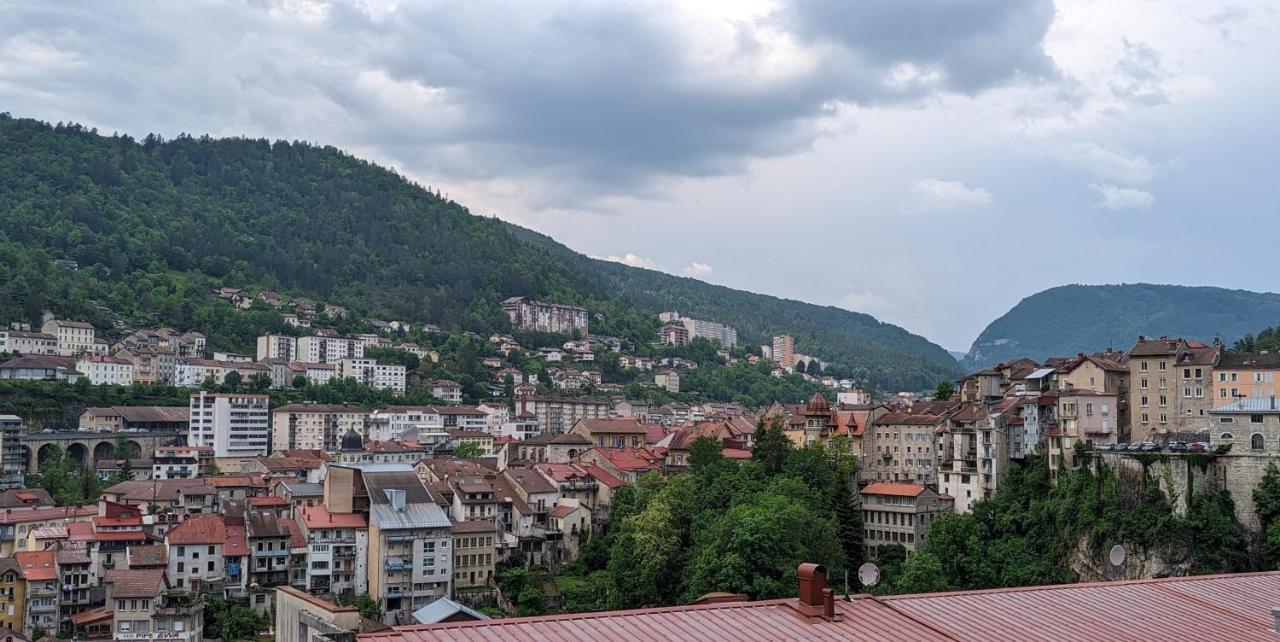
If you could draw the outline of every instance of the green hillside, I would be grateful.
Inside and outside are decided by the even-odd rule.
[[[886,390],[923,389],[958,372],[954,361],[939,345],[866,315],[734,290],[689,279],[587,258],[540,234],[468,212],[466,208],[396,174],[329,146],[245,139],[107,137],[77,125],[57,125],[0,115],[0,322],[36,319],[43,308],[109,329],[161,324],[206,331],[215,346],[244,349],[255,334],[279,328],[279,315],[264,311],[241,312],[211,297],[210,286],[263,287],[343,305],[357,314],[434,323],[446,328],[484,333],[507,328],[498,302],[519,295],[584,305],[593,311],[593,330],[637,338],[651,337],[653,312],[673,309],[734,324],[744,343],[763,343],[775,332],[789,332],[797,337],[797,349],[840,365],[844,370]]]
[[[1041,359],[1051,356],[1066,356],[1113,347],[1124,350],[1132,346],[1138,336],[1180,336],[1208,341],[1220,338],[1228,343],[1280,321],[1280,295],[1218,288],[1144,284],[1070,285],[1053,288],[1025,298],[1005,314],[988,325],[975,341],[963,363],[970,370],[982,368],[1019,356]]]

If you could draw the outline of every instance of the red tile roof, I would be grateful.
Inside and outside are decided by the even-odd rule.
[[[860,492],[865,495],[883,495],[905,497],[915,497],[921,494],[925,489],[923,485],[907,483],[873,483],[863,488]]]
[[[287,507],[289,503],[285,498],[277,496],[259,496],[248,498],[248,505],[253,508]]]
[[[57,579],[57,573],[54,550],[44,551],[22,551],[14,553],[14,557],[18,564],[24,578],[30,581],[44,581]]]
[[[593,449],[617,468],[629,472],[636,472],[661,469],[662,458],[649,449],[621,448],[596,448]]]
[[[185,520],[167,532],[166,537],[166,542],[171,545],[225,544],[227,537],[227,528],[221,516],[209,515],[196,515]]]
[[[300,548],[305,548],[307,545],[307,540],[296,520],[287,518],[278,519],[278,523],[290,536],[290,547],[295,549]]]
[[[14,510],[0,512],[0,524],[12,524],[36,521],[45,521],[65,517],[72,518],[93,516],[97,514],[97,506],[72,507],[55,507]]]
[[[746,449],[728,448],[723,448],[721,451],[721,455],[727,459],[738,460],[744,460],[751,459],[752,455],[752,451]]]
[[[599,482],[611,488],[617,488],[626,485],[625,481],[619,479],[600,466],[595,464],[590,464],[586,466],[587,471]]]
[[[580,425],[592,434],[648,434],[647,426],[643,425],[635,418],[584,418],[578,420],[574,427]]]

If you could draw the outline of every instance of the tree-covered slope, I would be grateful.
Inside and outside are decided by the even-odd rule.
[[[1280,317],[1280,295],[1219,288],[1145,284],[1070,285],[1053,288],[1025,298],[1005,314],[988,325],[975,341],[963,363],[968,369],[978,369],[1020,356],[1036,359],[1102,350],[1110,346],[1121,350],[1130,348],[1138,336],[1179,336],[1207,341],[1217,338],[1229,342],[1275,323]]]
[[[885,390],[921,389],[957,372],[953,361],[938,345],[866,315],[743,292],[655,272],[589,259],[544,236],[478,215],[396,174],[331,147],[247,139],[106,137],[76,125],[57,125],[0,116],[0,322],[36,319],[42,309],[92,321],[101,328],[163,324],[211,332],[213,340],[239,344],[278,323],[277,315],[237,311],[211,297],[209,286],[266,287],[345,306],[357,314],[429,322],[448,328],[488,332],[506,328],[499,301],[516,294],[585,305],[596,315],[592,327],[621,334],[648,332],[640,314],[671,308],[732,323],[746,342],[764,342],[772,332],[792,332],[800,350],[840,364]]]

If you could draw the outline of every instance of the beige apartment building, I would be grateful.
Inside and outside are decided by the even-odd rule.
[[[272,410],[272,450],[322,450],[330,453],[339,450],[341,438],[352,430],[363,436],[367,434],[366,427],[368,412],[358,405],[324,404],[288,404]]]
[[[1181,339],[1140,337],[1129,353],[1130,400],[1129,404],[1130,426],[1128,441],[1146,441],[1157,435],[1179,432],[1197,432],[1209,426],[1208,412],[1213,406],[1213,379],[1220,352],[1218,348],[1198,342]]]
[[[864,477],[878,481],[896,481],[923,484],[937,484],[938,460],[936,429],[946,421],[938,415],[892,413],[876,418],[863,438],[866,456]]]
[[[56,337],[57,343],[57,354],[63,356],[78,356],[84,354],[96,352],[100,350],[95,340],[95,329],[91,324],[77,321],[51,319],[43,323],[41,332]]]
[[[1280,371],[1280,353],[1261,352],[1257,353],[1241,352],[1223,352],[1214,370],[1213,405],[1217,407],[1233,403],[1242,399],[1268,399],[1277,395],[1277,375]]]
[[[900,545],[910,554],[925,545],[929,525],[937,518],[953,512],[954,500],[946,495],[941,495],[930,487],[921,484],[884,482],[871,484],[859,491],[862,498],[865,546],[869,557],[875,558],[880,547],[888,545]]]

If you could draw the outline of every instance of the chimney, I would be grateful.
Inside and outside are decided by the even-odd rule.
[[[1280,608],[1273,608],[1272,612],[1275,623],[1275,631],[1280,634]]]
[[[829,621],[835,620],[835,608],[834,591],[830,588],[825,588],[822,590],[823,604],[823,617]]]
[[[806,606],[819,607],[823,606],[822,590],[826,588],[826,570],[822,565],[811,563],[802,563],[798,568],[797,575],[799,586],[798,597],[801,604]]]
[[[405,508],[406,491],[401,489],[386,489],[385,493],[389,501],[392,508],[398,512],[403,512]]]

